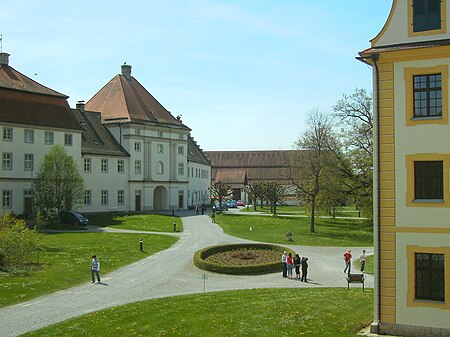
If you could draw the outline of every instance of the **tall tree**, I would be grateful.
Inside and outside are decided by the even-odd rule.
[[[264,182],[262,181],[257,181],[256,183],[250,184],[246,187],[246,192],[249,196],[251,198],[255,212],[257,209],[257,204],[258,200],[262,201],[264,197]]]
[[[310,231],[315,233],[315,218],[317,203],[317,199],[319,195],[321,183],[323,183],[323,178],[326,171],[331,165],[332,152],[328,149],[334,135],[332,131],[332,125],[327,115],[317,109],[310,111],[307,118],[306,129],[300,138],[294,144],[295,148],[301,151],[292,151],[290,160],[291,174],[290,178],[293,185],[296,186],[299,197],[304,200],[309,204],[311,212],[310,225]]]
[[[231,186],[227,185],[222,181],[216,181],[209,189],[211,196],[213,199],[218,201],[219,203],[219,211],[222,212],[222,204],[224,199],[229,197],[232,193],[232,191]]]
[[[372,214],[373,202],[373,119],[372,96],[363,89],[356,88],[354,92],[350,95],[344,94],[342,98],[333,106],[334,116],[338,119],[340,128],[339,138],[342,145],[341,149],[332,147],[340,163],[341,170],[346,177],[344,181],[346,185],[345,192],[351,197],[358,207],[363,208],[368,214]]]
[[[48,214],[56,210],[59,214],[62,209],[70,209],[74,208],[81,202],[84,191],[83,180],[79,172],[76,161],[66,153],[64,147],[60,145],[54,145],[43,158],[39,166],[37,173],[36,178],[33,182],[34,200],[37,209]]]

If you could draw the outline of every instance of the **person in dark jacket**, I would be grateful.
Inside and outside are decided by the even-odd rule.
[[[307,276],[308,262],[307,264],[308,258],[306,257],[302,257],[301,262],[302,273],[301,280],[303,282],[308,282],[307,280]]]

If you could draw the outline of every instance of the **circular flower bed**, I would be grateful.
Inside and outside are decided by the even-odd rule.
[[[206,270],[220,273],[240,275],[271,273],[281,271],[282,267],[281,262],[281,254],[285,251],[293,253],[290,249],[281,246],[266,244],[237,244],[233,245],[228,245],[212,246],[196,252],[194,256],[194,264],[199,268]]]

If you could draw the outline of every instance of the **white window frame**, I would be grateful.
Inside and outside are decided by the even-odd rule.
[[[92,191],[90,190],[85,190],[84,193],[84,205],[91,205],[92,201]]]
[[[158,137],[160,138],[164,138],[164,134],[163,131],[158,131]]]
[[[182,146],[178,146],[177,149],[178,155],[184,155],[184,147]]]
[[[158,162],[157,163],[157,174],[164,174],[164,163],[160,161]]]
[[[8,152],[4,152],[2,155],[2,169],[5,170],[12,170],[13,168],[13,153]]]
[[[135,166],[134,164],[135,170],[135,174],[141,174],[142,171],[141,166],[141,161],[139,160],[135,160]]]
[[[134,145],[134,150],[137,152],[141,152],[141,143],[139,142],[135,142]]]
[[[101,173],[108,173],[108,159],[101,159]]]
[[[184,175],[184,163],[180,163],[179,161],[178,166],[178,175]]]
[[[117,173],[122,174],[124,173],[124,160],[118,160],[117,163]]]
[[[54,143],[54,132],[49,131],[45,131],[44,139],[45,145],[53,145]]]
[[[101,205],[103,206],[108,205],[108,190],[101,190]]]
[[[91,158],[84,158],[84,172],[91,172],[92,162]]]
[[[2,193],[2,207],[5,208],[12,208],[12,195],[13,191],[11,190],[3,190]]]
[[[30,153],[25,153],[24,156],[24,170],[27,171],[33,171],[34,169],[34,155]]]
[[[9,127],[3,127],[3,141],[8,142],[12,142],[13,140],[13,128]]]
[[[24,131],[24,143],[34,143],[34,130],[26,129]]]
[[[67,146],[73,146],[73,135],[71,134],[64,134],[64,145]]]
[[[163,144],[157,144],[157,153],[162,154],[164,153],[164,148]]]
[[[120,205],[124,205],[124,194],[125,196],[124,190],[118,190],[117,197],[117,204]]]

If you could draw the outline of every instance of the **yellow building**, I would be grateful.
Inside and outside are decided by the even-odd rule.
[[[375,136],[375,191],[374,195],[376,227],[375,239],[376,255],[375,320],[371,331],[406,336],[450,336],[450,128],[449,119],[450,7],[446,0],[394,0],[388,20],[380,32],[371,42],[371,48],[362,51],[358,59],[373,66],[376,129]]]

